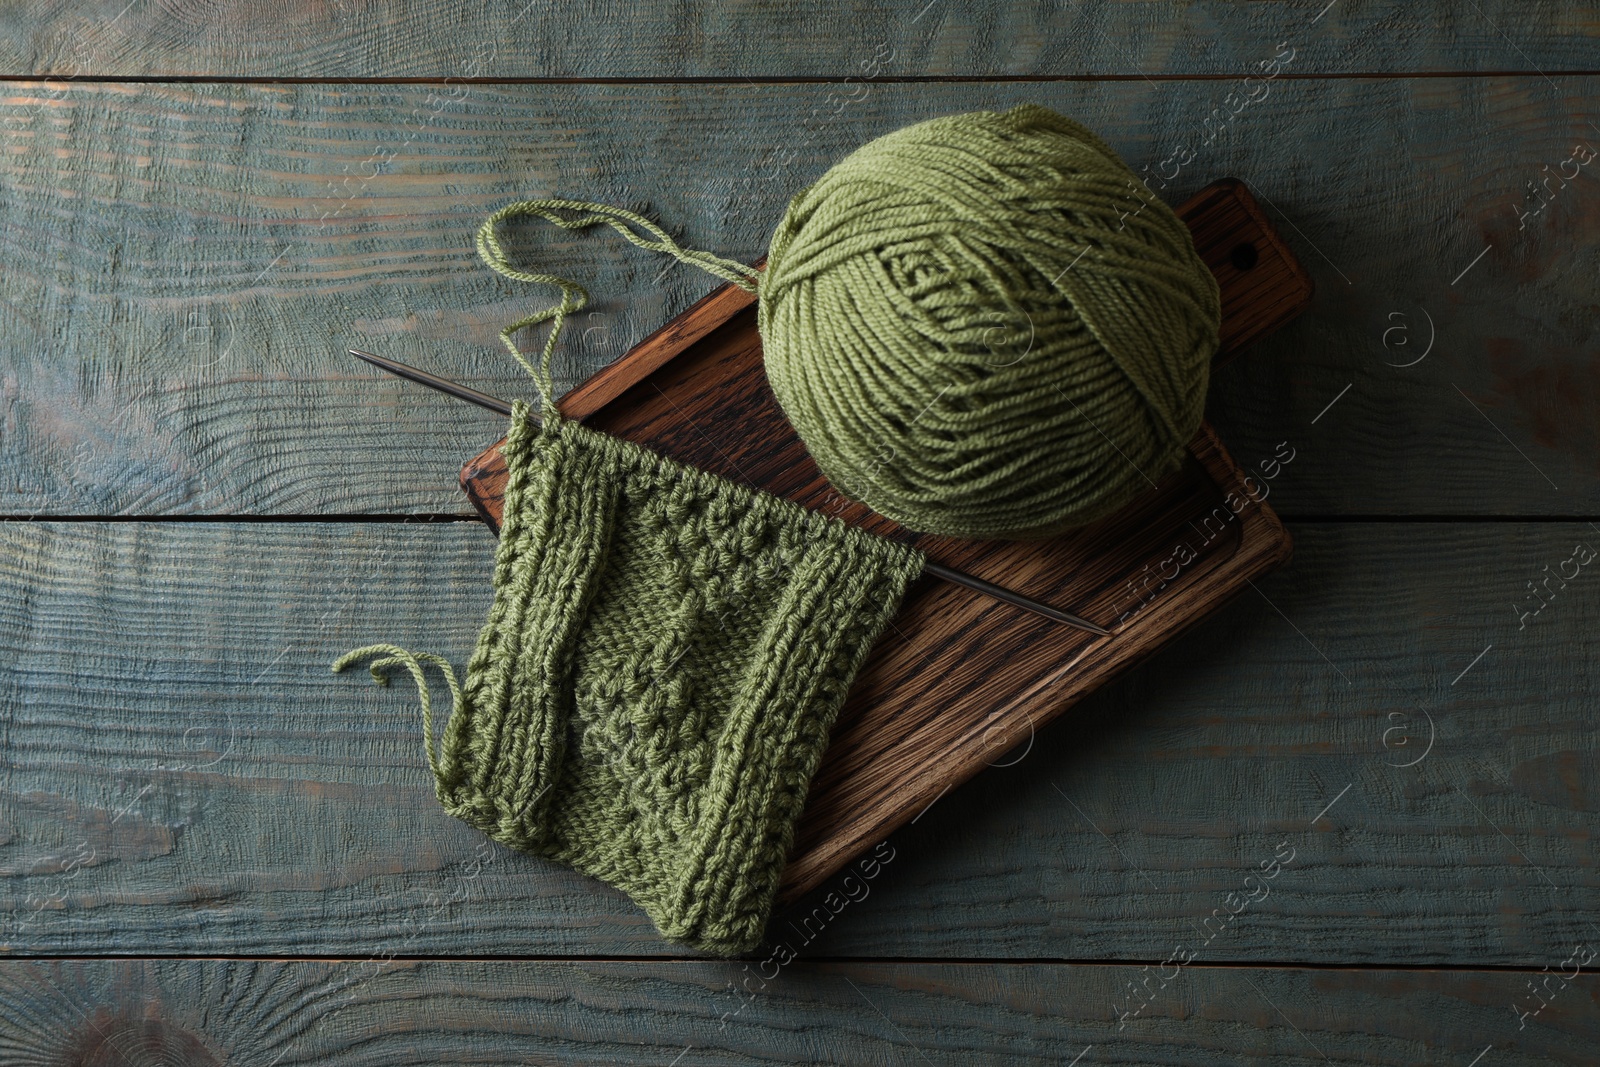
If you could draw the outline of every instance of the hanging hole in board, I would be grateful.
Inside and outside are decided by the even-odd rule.
[[[1241,242],[1232,249],[1229,255],[1230,261],[1235,268],[1242,272],[1251,270],[1258,263],[1259,255],[1253,243],[1249,242]]]

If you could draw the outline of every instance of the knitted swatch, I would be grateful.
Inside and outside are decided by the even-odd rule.
[[[850,682],[924,561],[918,551],[562,418],[549,403],[540,426],[517,401],[504,451],[509,473],[490,612],[460,687],[444,659],[380,644],[350,652],[333,665],[336,671],[372,655],[375,680],[391,666],[407,666],[421,689],[427,754],[444,808],[505,845],[557,860],[622,890],[643,908],[664,936],[716,954],[737,954],[760,944],[805,797]],[[456,701],[436,757],[423,662],[441,667]]]

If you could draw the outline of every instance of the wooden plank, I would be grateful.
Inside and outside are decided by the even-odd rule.
[[[1438,0],[1411,5],[1213,4],[1171,10],[1128,3],[1077,8],[981,4],[772,3],[692,9],[659,2],[614,9],[493,0],[474,6],[472,18],[439,1],[352,5],[285,2],[201,10],[103,0],[90,4],[38,3],[7,6],[0,18],[0,75],[294,77],[801,77],[826,76],[1244,74],[1287,38],[1301,50],[1295,65],[1318,72],[1551,71],[1595,68],[1596,27],[1581,7],[1554,7],[1525,0],[1485,0],[1464,11]]]
[[[1572,544],[1600,542],[1587,523],[1301,523],[1294,564],[1055,727],[1026,738],[994,736],[995,768],[943,797],[896,836],[868,897],[840,911],[803,954],[1161,960],[1204,930],[1201,960],[1554,967],[1558,947],[1592,936],[1600,881],[1590,840],[1600,803],[1590,683],[1600,602],[1589,567],[1525,621],[1511,611],[1549,571],[1573,574]],[[328,663],[346,648],[382,639],[464,661],[488,606],[493,539],[478,523],[17,523],[0,525],[0,939],[7,953],[659,954],[672,952],[626,898],[562,867],[501,849],[439,808],[424,766],[415,698],[404,683],[384,691],[361,675],[329,676]],[[846,886],[841,878],[776,918],[772,936],[791,939]],[[1294,853],[1267,895],[1224,923],[1253,875],[1285,845]]]
[[[475,86],[437,110],[427,86],[219,85],[10,85],[1,99],[0,236],[8,256],[0,296],[0,514],[283,514],[464,512],[453,471],[501,426],[496,419],[375,374],[342,354],[352,344],[426,366],[507,397],[531,393],[494,334],[547,294],[500,282],[477,262],[469,237],[485,213],[518,196],[559,193],[645,206],[692,245],[755,261],[789,195],[862,140],[931,114],[1041,100],[1100,129],[1137,169],[1173,176],[1172,155],[1218,101],[1207,84],[1131,81],[1110,83],[884,85],[824,126],[807,125],[829,86]],[[1587,180],[1572,183],[1520,232],[1512,208],[1527,184],[1584,138],[1597,79],[1529,77],[1278,82],[1163,190],[1177,202],[1219,173],[1246,178],[1317,280],[1319,297],[1299,324],[1216,376],[1209,417],[1236,454],[1264,457],[1289,438],[1302,458],[1274,490],[1280,512],[1330,514],[1585,514],[1600,509],[1594,462],[1600,407],[1590,392],[1587,251],[1600,224],[1600,196]],[[526,231],[528,257],[581,279],[597,296],[564,343],[559,377],[572,386],[716,287],[714,278],[660,262],[609,234],[569,235],[549,227]],[[1432,353],[1415,367],[1383,346],[1387,330],[1407,325],[1415,353],[1428,337],[1425,313],[1436,327]],[[352,454],[366,460],[361,479],[348,477]]]
[[[1125,965],[878,963],[542,962],[284,961],[212,960],[20,961],[0,965],[0,1045],[13,1063],[222,1065],[239,1064],[416,1065],[490,1063],[690,1065],[828,1063],[1028,1064],[1341,1065],[1588,1065],[1600,1030],[1590,988],[1595,980],[1569,946],[1558,948],[1548,975],[1539,971],[1319,970]],[[1548,981],[1547,1006],[1520,1028],[1512,1007],[1533,1002],[1526,986]],[[1124,1006],[1143,982],[1155,993],[1137,1016]]]
[[[880,637],[852,686],[810,791],[778,899],[786,903],[817,887],[942,795],[993,763],[992,738],[1042,727],[1189,628],[1291,555],[1291,540],[1268,503],[1246,504],[1267,489],[1239,468],[1204,424],[1189,447],[1189,461],[1118,514],[1045,542],[986,541],[916,534],[839,495],[815,465],[767,384],[749,296],[731,285],[710,295],[575,391],[567,414],[606,432],[917,547],[931,560],[1070,609],[1116,633],[1103,642],[1071,627],[1041,625],[1038,619],[961,588],[933,581],[909,591],[888,631]],[[1223,312],[1219,360],[1293,319],[1311,298],[1311,281],[1239,182],[1228,180],[1211,185],[1180,208],[1201,258],[1218,276]],[[467,463],[460,479],[475,508],[498,531],[507,477],[501,440]],[[1159,610],[1147,611],[1128,592],[1178,558],[1178,570],[1142,584],[1163,591]]]

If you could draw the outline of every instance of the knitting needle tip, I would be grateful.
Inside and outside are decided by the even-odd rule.
[[[370,364],[397,376],[429,387],[508,417],[512,410],[509,404],[497,398],[411,366],[367,352],[351,348],[348,353]]]

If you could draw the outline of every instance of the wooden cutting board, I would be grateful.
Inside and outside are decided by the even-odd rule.
[[[875,646],[853,685],[809,794],[780,894],[785,903],[805,893],[984,767],[1012,761],[1009,753],[1079,700],[1148,657],[1291,555],[1291,538],[1264,499],[1262,476],[1236,465],[1207,424],[1194,436],[1184,465],[1118,514],[1047,542],[975,541],[915,534],[839,495],[820,474],[778,406],[765,379],[752,295],[730,285],[716,290],[561,400],[563,414],[726,477],[764,488],[873,531],[915,544],[932,559],[1085,617],[1115,632],[1105,639],[924,575],[909,588],[899,614]],[[1219,282],[1223,311],[1219,362],[1298,315],[1311,299],[1312,281],[1239,181],[1215,182],[1178,209]],[[499,441],[464,466],[460,482],[487,523],[498,530],[506,474]]]

